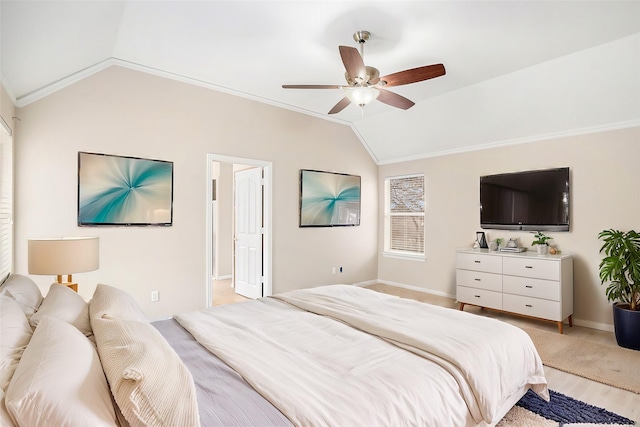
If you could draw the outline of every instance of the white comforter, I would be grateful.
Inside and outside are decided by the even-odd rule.
[[[204,346],[230,365],[295,424],[302,426],[362,426],[445,425],[460,426],[495,423],[504,412],[504,404],[529,385],[544,398],[548,398],[542,364],[528,335],[518,328],[495,320],[346,285],[335,285],[289,292],[265,299],[179,315],[175,318]]]

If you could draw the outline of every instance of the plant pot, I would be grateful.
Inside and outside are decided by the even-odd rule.
[[[539,243],[537,246],[536,244],[537,253],[540,255],[546,255],[548,252],[548,245],[544,244],[540,245]]]
[[[616,340],[619,346],[635,350],[640,350],[640,311],[634,311],[629,309],[629,304],[613,303],[613,309],[614,325]]]

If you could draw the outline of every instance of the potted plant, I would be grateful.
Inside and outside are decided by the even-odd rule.
[[[609,301],[613,301],[614,327],[616,339],[620,346],[633,349],[640,350],[640,233],[633,230],[625,232],[619,230],[609,229],[599,233],[598,238],[603,240],[603,244],[599,252],[605,255],[599,266],[599,275],[602,284],[608,283],[606,294]]]
[[[537,246],[537,250],[538,254],[547,254],[548,250],[548,245],[547,241],[554,239],[551,237],[547,236],[543,233],[541,231],[537,231],[534,236],[535,240],[532,242],[532,246]]]

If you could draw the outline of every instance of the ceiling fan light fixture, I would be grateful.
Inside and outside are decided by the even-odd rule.
[[[353,103],[362,107],[366,105],[377,98],[380,94],[379,90],[373,87],[355,87],[346,90],[345,96]]]

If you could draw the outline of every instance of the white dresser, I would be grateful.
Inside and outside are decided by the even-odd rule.
[[[457,251],[456,270],[457,298],[461,310],[468,304],[556,322],[560,333],[562,333],[563,320],[567,318],[572,327],[573,300],[573,259],[570,254],[548,255],[539,255],[535,252],[512,253],[490,251],[486,249],[462,249]]]

